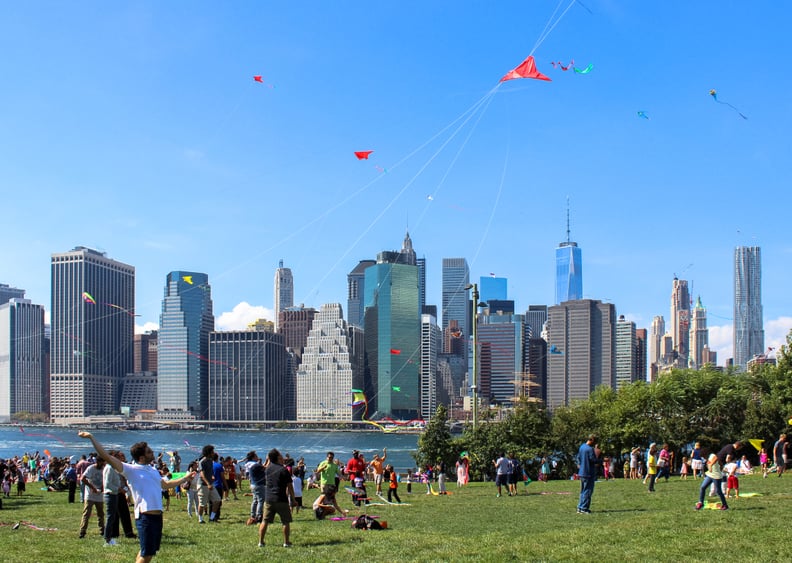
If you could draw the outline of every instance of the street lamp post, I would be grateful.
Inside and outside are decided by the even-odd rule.
[[[474,283],[466,285],[465,290],[472,289],[473,307],[473,325],[472,329],[473,343],[473,358],[471,386],[472,398],[472,422],[474,431],[477,427],[478,419],[478,357],[479,353],[478,348],[478,329],[477,331],[478,319],[479,293],[477,284]]]

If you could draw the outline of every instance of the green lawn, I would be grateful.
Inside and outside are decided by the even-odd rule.
[[[408,506],[371,506],[367,512],[388,521],[388,531],[363,531],[351,530],[349,522],[316,521],[310,509],[297,514],[292,525],[292,550],[281,548],[282,536],[278,522],[267,531],[267,548],[257,548],[257,527],[243,525],[248,515],[250,496],[225,503],[221,522],[201,525],[186,516],[184,500],[173,499],[170,512],[166,513],[163,547],[154,560],[162,562],[249,561],[259,557],[311,561],[433,561],[576,560],[585,561],[652,560],[659,561],[736,558],[742,561],[790,559],[784,533],[789,523],[792,474],[787,478],[748,476],[740,479],[741,492],[762,495],[730,501],[730,511],[694,510],[700,481],[682,481],[678,478],[656,484],[657,492],[650,495],[640,481],[597,482],[590,515],[576,515],[578,482],[566,481],[520,485],[519,496],[496,498],[494,484],[475,483],[459,490],[452,484],[452,496],[425,495],[425,486],[415,485],[410,496],[402,484],[399,495]],[[121,538],[117,547],[105,548],[92,519],[86,539],[78,539],[81,505],[67,503],[67,493],[43,492],[37,484],[29,484],[25,497],[4,499],[4,509],[0,513],[0,560],[26,562],[132,561],[138,550],[137,541]],[[23,526],[14,531],[9,524],[24,520],[42,527],[58,528],[55,532],[39,531]],[[348,493],[338,495],[343,508],[353,508]],[[315,489],[305,494],[303,504],[309,506],[317,495]]]

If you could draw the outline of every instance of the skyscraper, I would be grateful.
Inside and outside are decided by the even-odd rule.
[[[403,247],[402,252],[382,251],[377,258],[377,263],[365,270],[365,319],[366,391],[370,404],[380,416],[409,419],[417,417],[419,413],[420,397],[418,368],[420,347],[419,274],[416,263],[409,264],[408,254]]]
[[[510,405],[523,395],[530,383],[529,377],[524,375],[523,361],[525,354],[524,317],[520,315],[479,314],[478,339],[480,348],[479,377],[478,383],[480,390],[479,394],[482,400],[490,400],[500,404]]]
[[[442,262],[442,293],[441,318],[442,326],[444,333],[455,320],[457,329],[453,334],[458,341],[454,351],[458,350],[462,358],[462,364],[456,364],[456,368],[461,368],[463,373],[467,371],[468,363],[468,346],[471,335],[471,321],[469,293],[465,288],[469,285],[469,267],[465,258],[444,258]]]
[[[616,325],[616,388],[619,389],[637,380],[636,375],[636,358],[635,351],[637,344],[635,323],[625,319],[624,315],[619,315]]]
[[[361,329],[344,321],[341,303],[323,304],[314,318],[296,377],[297,421],[323,420],[328,421],[353,421],[352,388],[363,388],[363,345]]]
[[[501,277],[491,276],[480,276],[479,285],[480,300],[488,303],[493,300],[504,301],[508,299],[507,290],[508,281],[507,278]]]
[[[764,353],[763,309],[761,299],[761,251],[759,246],[749,247],[735,247],[734,260],[734,332],[733,336],[734,354],[734,364],[738,369],[745,370],[748,362],[754,355],[760,355]]]
[[[25,295],[25,290],[11,287],[7,284],[0,283],[0,304],[7,303],[10,299],[15,298],[20,299],[24,299]]]
[[[32,304],[30,300],[19,298],[10,298],[8,302],[0,304],[0,422],[9,422],[12,416],[18,412],[45,413],[45,398],[49,383],[45,378],[46,370],[44,364],[46,356],[44,330],[44,306]]]
[[[264,421],[294,420],[294,406],[289,402],[286,359],[286,352],[282,335],[268,332],[251,331],[226,331],[210,332],[208,340],[209,356],[208,369],[209,406],[207,419],[215,421]]]
[[[283,260],[279,260],[279,268],[276,269],[274,281],[274,301],[275,331],[279,332],[279,319],[281,311],[293,306],[294,302],[294,293],[293,278],[291,270],[283,266]]]
[[[689,367],[699,369],[709,362],[709,350],[707,320],[706,310],[701,301],[700,295],[698,296],[692,312],[689,340],[690,342],[690,348]]]
[[[119,384],[125,374],[133,369],[134,297],[135,269],[131,266],[108,258],[105,253],[80,246],[68,252],[52,254],[51,361],[51,374],[50,378],[51,398],[50,414],[53,421],[64,421],[115,412],[119,405]]]
[[[365,270],[372,265],[376,264],[376,260],[361,260],[357,265],[347,276],[348,285],[347,308],[348,322],[350,325],[363,328],[364,308],[365,280]]]
[[[673,338],[674,350],[676,354],[674,361],[674,366],[685,368],[688,366],[689,349],[690,311],[690,305],[691,303],[687,280],[680,280],[675,275],[673,282],[670,311],[671,333]]]
[[[421,314],[421,339],[419,375],[420,379],[420,417],[427,421],[431,419],[436,412],[439,398],[439,391],[442,387],[438,375],[438,356],[441,351],[442,338],[440,329],[434,316],[427,314]]]
[[[279,333],[283,335],[286,348],[291,350],[296,354],[298,363],[300,360],[317,311],[313,308],[307,308],[301,305],[296,307],[290,307],[280,312],[279,319]]]
[[[167,275],[158,336],[158,409],[162,416],[177,418],[193,416],[202,419],[208,415],[209,333],[215,329],[210,287],[207,274],[187,271],[172,271]]]
[[[635,365],[635,372],[633,381],[647,381],[647,329],[636,329]]]
[[[649,337],[649,353],[650,375],[652,381],[659,371],[660,366],[664,363],[663,348],[663,338],[665,334],[665,322],[663,316],[654,316],[651,326]]]
[[[560,243],[556,250],[556,282],[555,305],[567,301],[583,299],[582,282],[582,255],[577,243],[570,240],[569,207],[567,207],[567,240]]]
[[[547,404],[549,408],[568,405],[573,399],[586,399],[598,385],[614,386],[615,372],[615,336],[616,314],[615,305],[594,300],[585,299],[567,302],[548,308],[549,340],[547,390]]]
[[[151,372],[156,373],[157,369],[157,353],[158,349],[157,340],[157,331],[151,331],[144,334],[138,334],[134,335],[134,360],[133,369],[134,373]]]
[[[546,305],[529,305],[528,309],[525,314],[525,321],[530,329],[530,338],[541,338],[544,325],[547,320],[548,313],[548,309]]]

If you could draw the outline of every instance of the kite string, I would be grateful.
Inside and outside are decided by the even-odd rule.
[[[533,55],[538,48],[544,41],[563,18],[566,14],[576,2],[576,0],[572,0],[565,10],[563,11],[549,29],[547,29],[540,35],[535,44],[529,55]],[[561,2],[559,2],[560,7]]]
[[[329,276],[379,221],[385,214],[401,197],[404,193],[421,175],[425,170],[445,148],[457,135],[477,112],[479,108],[483,105],[484,109],[482,113],[487,109],[491,100],[499,85],[488,91],[488,94],[477,103],[476,111],[468,112],[468,116],[464,120],[419,169],[404,185],[400,190],[369,224],[364,230],[325,273],[317,282],[313,288],[309,291],[308,295],[315,291],[317,287],[321,286]]]

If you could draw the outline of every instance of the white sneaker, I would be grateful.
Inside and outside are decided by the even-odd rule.
[[[112,546],[116,546],[117,544],[118,543],[114,540],[116,539],[111,539],[103,544],[106,547]]]

